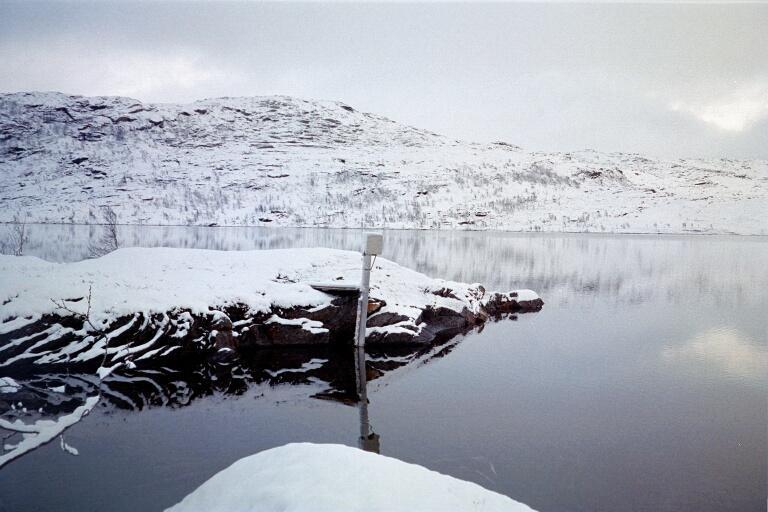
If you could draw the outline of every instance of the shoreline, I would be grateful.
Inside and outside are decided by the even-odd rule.
[[[0,347],[0,367],[9,372],[70,366],[107,373],[121,366],[136,367],[179,358],[226,359],[259,347],[315,345],[352,345],[359,293],[321,291],[323,283],[354,285],[359,281],[359,253],[325,248],[234,251],[157,248],[124,248],[98,258],[63,264],[46,262],[34,257],[0,256]],[[493,320],[517,313],[540,311],[544,302],[531,289],[488,293],[483,286],[431,278],[382,258],[378,258],[373,271],[366,339],[370,346],[435,345]]]
[[[228,225],[186,224],[155,224],[133,223],[117,223],[116,226],[135,228],[143,227],[152,228],[183,228],[236,229],[251,229],[255,228],[273,230],[285,229],[300,230],[313,230],[363,231],[402,232],[473,233],[482,233],[505,234],[520,236],[572,236],[579,235],[615,237],[627,236],[632,237],[653,236],[676,237],[737,237],[768,238],[768,233],[764,234],[728,232],[715,232],[693,231],[680,232],[604,231],[521,231],[494,229],[452,228],[448,229],[431,227],[425,228],[396,228],[369,226],[363,227],[310,226],[258,224]],[[32,222],[20,223],[9,221],[0,221],[0,225],[11,226],[21,224],[28,226],[61,226],[100,227],[108,224],[103,223],[53,222]]]

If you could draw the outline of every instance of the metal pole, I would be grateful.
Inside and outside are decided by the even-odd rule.
[[[370,275],[372,268],[372,257],[381,254],[383,249],[383,235],[375,233],[367,233],[362,260],[362,275],[360,289],[360,294],[357,311],[357,325],[355,343],[355,359],[360,429],[360,435],[358,441],[360,448],[364,450],[380,453],[379,436],[374,433],[371,428],[368,413],[367,384],[365,349],[365,341],[368,307],[370,280]]]
[[[360,426],[360,447],[363,448],[363,444],[370,434],[370,424],[368,414],[367,383],[365,353],[363,346],[357,346],[355,349],[356,356],[355,361],[356,376]]]
[[[355,363],[357,390],[359,414],[359,420],[360,434],[358,440],[358,446],[363,450],[375,453],[380,453],[380,436],[373,431],[370,424],[368,409],[367,386],[365,348],[358,345],[355,349]]]
[[[362,268],[362,276],[360,290],[360,295],[357,313],[357,329],[355,345],[362,347],[365,345],[365,340],[368,306],[371,265],[371,256],[367,251],[363,253]]]

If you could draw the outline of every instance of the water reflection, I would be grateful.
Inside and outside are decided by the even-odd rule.
[[[546,297],[549,304],[590,299],[601,295],[629,304],[659,300],[675,303],[704,298],[717,304],[766,304],[768,301],[768,246],[768,237],[547,234],[524,234],[491,232],[410,231],[385,231],[385,257],[432,276],[466,282],[481,282],[492,289],[513,289],[523,283]],[[315,246],[358,250],[363,237],[361,230],[341,229],[238,227],[120,226],[119,237],[124,246],[200,248],[222,250],[266,249]],[[99,226],[34,225],[29,227],[30,237],[27,254],[53,261],[73,261],[87,257],[89,245],[102,235]]]
[[[358,441],[359,447],[364,450],[376,453],[380,453],[380,436],[374,432],[371,426],[369,418],[368,409],[369,403],[367,391],[367,369],[365,351],[364,347],[356,345],[354,349],[355,355],[356,382],[357,388],[360,429],[360,435]]]
[[[210,396],[238,396],[259,387],[264,390],[259,397],[270,401],[270,388],[294,386],[307,398],[327,400],[357,407],[359,412],[359,436],[357,443],[364,450],[379,452],[379,435],[373,431],[369,417],[368,385],[370,381],[387,380],[408,369],[421,366],[446,355],[459,340],[454,340],[441,346],[378,348],[367,352],[361,347],[314,347],[262,349],[235,362],[204,361],[193,365],[168,368],[121,370],[101,380],[94,374],[47,373],[14,380],[14,387],[6,387],[0,395],[0,406],[4,419],[29,424],[42,420],[54,420],[72,413],[90,397],[100,395],[98,409],[105,414],[118,410],[137,411],[154,407],[180,408],[188,406],[195,401]],[[14,441],[9,431],[5,442]]]
[[[743,382],[750,381],[756,385],[763,385],[768,379],[768,346],[761,344],[736,328],[729,327],[711,328],[678,345],[665,347],[662,352],[662,359],[669,364],[674,364],[683,369],[695,369],[699,372],[713,366],[716,367],[715,373],[723,373],[733,376]]]
[[[214,364],[150,372],[126,371],[107,378],[103,404],[67,434],[65,444],[80,450],[73,458],[54,443],[1,469],[0,510],[150,510],[172,505],[211,476],[245,455],[295,441],[364,445],[359,438],[375,433],[386,436],[383,453],[497,490],[542,511],[626,511],[705,512],[763,510],[766,502],[766,312],[768,308],[767,239],[750,237],[534,236],[498,233],[387,232],[387,257],[435,276],[484,283],[497,290],[524,284],[541,292],[548,305],[539,314],[521,316],[518,322],[495,322],[452,343],[422,351],[399,349],[367,353],[364,366],[353,349],[262,350],[237,366]],[[177,228],[133,228],[136,243],[241,249],[317,245],[356,248],[361,236],[356,231]],[[29,378],[15,397],[28,411],[13,413],[25,418],[71,412],[94,385],[88,376],[60,374]],[[37,246],[54,254],[57,239],[67,248],[67,226]],[[0,394],[6,408],[13,395]]]

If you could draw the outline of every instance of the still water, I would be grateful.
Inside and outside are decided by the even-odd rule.
[[[368,416],[382,453],[480,484],[543,511],[764,511],[766,496],[768,350],[768,239],[759,237],[543,235],[477,232],[390,231],[385,234],[385,257],[435,277],[482,283],[489,289],[533,288],[546,301],[543,311],[489,324],[432,351],[369,353]],[[113,398],[65,433],[66,443],[77,448],[79,456],[69,455],[56,441],[0,469],[0,511],[67,510],[160,510],[177,502],[217,472],[243,456],[293,441],[331,442],[357,445],[360,428],[358,404],[347,396],[354,387],[354,353],[318,348],[285,352],[265,351],[243,365],[244,379],[216,369],[193,369],[173,375],[115,376]],[[124,245],[194,247],[227,250],[320,246],[357,249],[363,234],[355,230],[230,228],[126,227],[119,232]],[[28,253],[56,262],[85,258],[89,242],[99,237],[99,228],[75,226],[32,226]]]

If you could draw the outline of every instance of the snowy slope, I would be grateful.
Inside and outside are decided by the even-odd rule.
[[[704,160],[654,160],[636,154],[600,153],[588,150],[572,153],[528,152],[506,143],[480,144],[457,141],[357,110],[338,102],[310,101],[287,97],[219,98],[185,105],[145,104],[129,98],[68,96],[60,93],[13,93],[0,96],[0,221],[9,221],[17,214],[29,221],[94,223],[100,221],[99,206],[113,206],[121,223],[309,226],[638,232],[686,232],[768,234],[768,161]]]

